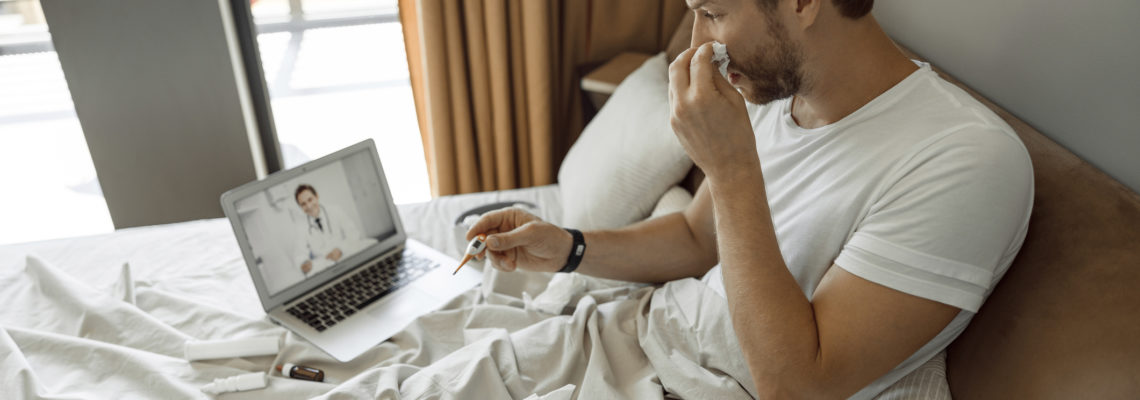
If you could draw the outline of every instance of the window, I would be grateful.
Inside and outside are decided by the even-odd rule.
[[[0,191],[0,209],[6,210],[0,233],[0,244],[14,243],[110,232],[114,229],[71,98],[58,58],[51,45],[50,37],[38,0],[0,1],[0,168],[4,190]]]
[[[260,35],[258,39],[277,130],[286,169],[367,138],[375,139],[396,203],[430,200],[426,166],[417,124],[395,0],[251,0],[251,6]],[[71,97],[38,0],[0,0],[0,172],[5,189],[0,194],[0,209],[9,210],[0,226],[0,244],[23,242],[110,232],[114,229]]]
[[[258,43],[285,168],[292,167],[368,138],[374,138],[396,203],[406,203],[430,200],[430,192],[422,144],[419,134],[395,0],[255,0],[251,6],[259,34]]]

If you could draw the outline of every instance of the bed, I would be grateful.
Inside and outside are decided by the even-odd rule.
[[[0,310],[0,358],[5,398],[107,398],[117,395],[150,398],[202,397],[199,387],[216,378],[269,369],[288,358],[326,371],[329,383],[315,383],[275,377],[265,390],[228,394],[233,397],[280,398],[310,398],[353,383],[344,383],[375,365],[363,357],[350,364],[340,364],[268,321],[260,304],[227,219],[212,219],[158,226],[126,229],[110,234],[0,247],[0,296],[9,306]],[[561,212],[556,185],[528,189],[457,196],[424,203],[399,206],[409,236],[451,254],[460,254],[459,240],[452,220],[464,211],[482,205],[506,201],[520,201],[543,206],[531,209],[540,216],[551,217]],[[278,360],[273,357],[187,362],[182,356],[184,341],[262,336],[286,335],[286,341]],[[456,309],[482,295],[476,290],[448,305]]]
[[[0,386],[10,398],[205,398],[199,388],[215,379],[250,372],[270,372],[269,384],[265,389],[223,394],[225,398],[571,398],[663,398],[665,394],[746,398],[750,391],[723,371],[742,370],[742,359],[718,372],[692,365],[654,365],[647,352],[667,359],[670,351],[708,352],[733,343],[717,338],[713,344],[686,342],[672,349],[642,347],[662,344],[647,338],[676,327],[653,324],[645,315],[670,311],[650,308],[645,301],[655,289],[627,283],[561,279],[561,286],[578,289],[563,305],[540,298],[550,280],[550,274],[502,274],[486,270],[484,284],[449,302],[443,310],[421,318],[400,334],[349,363],[338,362],[266,319],[227,220],[214,219],[121,230],[110,234],[0,247],[0,296],[8,306],[0,308]],[[558,222],[563,218],[562,196],[557,185],[445,197],[428,202],[398,206],[410,237],[450,254],[461,254],[462,230],[454,223],[465,211],[489,204],[519,204],[547,220]],[[188,362],[182,356],[186,340],[224,339],[283,335],[285,344],[278,355]],[[322,383],[284,378],[272,372],[273,365],[290,362],[322,369],[328,378]],[[724,328],[725,319],[711,318],[699,329],[713,334]],[[697,291],[696,299],[713,300],[692,281],[674,290]],[[936,359],[920,373],[942,379]],[[715,305],[703,304],[684,312],[716,314]],[[701,390],[687,393],[669,390],[682,385]],[[518,372],[541,367],[541,378]],[[673,314],[657,323],[680,323]]]
[[[695,278],[654,286],[589,278],[577,274],[503,273],[471,263],[484,271],[483,284],[448,302],[441,310],[419,318],[400,333],[350,362],[340,363],[266,318],[227,220],[213,219],[124,230],[110,234],[0,247],[0,340],[0,384],[6,397],[46,399],[99,398],[206,398],[200,388],[215,379],[253,372],[270,373],[265,389],[223,394],[223,398],[476,398],[480,399],[713,398],[752,398],[757,394],[732,331],[725,299]],[[520,204],[547,221],[584,230],[612,228],[682,209],[692,198],[680,185],[693,167],[668,125],[665,54],[651,57],[620,84],[571,149],[561,167],[557,185],[445,197],[398,207],[410,237],[458,258],[466,244],[462,238],[465,212],[492,204]],[[283,348],[275,355],[187,362],[182,349],[187,341],[265,337],[284,337]],[[888,388],[871,388],[879,399],[948,398],[944,355],[939,354]],[[290,362],[324,370],[326,382],[292,380],[272,371],[275,365]]]

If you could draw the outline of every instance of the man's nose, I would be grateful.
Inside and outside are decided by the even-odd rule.
[[[704,28],[702,18],[698,17],[696,22],[694,23],[692,32],[691,39],[690,47],[696,47],[707,42],[714,40],[707,32]]]
[[[705,43],[714,40],[706,36],[694,33],[691,40],[690,47],[697,47]]]

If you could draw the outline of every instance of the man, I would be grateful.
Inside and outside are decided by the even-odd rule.
[[[302,256],[301,270],[306,276],[312,272],[315,265],[321,269],[330,266],[344,257],[354,252],[357,246],[352,243],[362,237],[354,221],[334,206],[322,206],[316,190],[313,186],[306,184],[300,184],[295,191],[295,200],[306,216],[306,222],[304,230],[307,246],[307,251]]]
[[[903,56],[869,13],[873,0],[687,0],[696,17],[692,43],[670,66],[671,125],[690,157],[707,176],[686,210],[612,231],[585,232],[581,237],[513,208],[485,215],[467,234],[490,233],[487,242],[491,264],[502,270],[560,271],[579,266],[576,272],[606,278],[657,283],[704,275],[709,286],[725,294],[734,331],[757,393],[763,398],[870,398],[942,350],[960,333],[1012,261],[1024,237],[1032,201],[1032,169],[1026,150],[1009,127],[970,96]],[[712,40],[726,44],[730,58],[726,80],[712,64]]]

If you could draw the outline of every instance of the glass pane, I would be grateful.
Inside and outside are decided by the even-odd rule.
[[[14,243],[112,232],[113,224],[97,180],[94,168],[56,53],[42,50],[52,48],[37,0],[0,2],[0,176],[4,186],[8,188],[0,198],[0,209],[7,210],[0,231],[0,244]]]
[[[388,12],[396,13],[396,0],[304,0],[303,5],[304,13],[308,16],[337,15],[363,13]]]
[[[412,97],[401,28],[398,22],[336,25],[325,22],[320,29],[296,25],[288,31],[260,34],[258,40],[278,136],[286,167],[292,167],[368,138],[376,143],[396,203],[428,201],[430,196],[426,165]],[[384,1],[326,1],[344,4],[343,12],[352,4],[367,5],[376,10]],[[305,2],[306,19],[310,14],[309,4],[319,2]]]
[[[290,14],[290,7],[289,0],[251,0],[251,12],[256,21],[278,19],[287,19]]]
[[[9,0],[5,1],[0,1],[0,38],[11,40],[15,37],[27,34],[41,34],[47,32],[46,24],[38,0]]]

